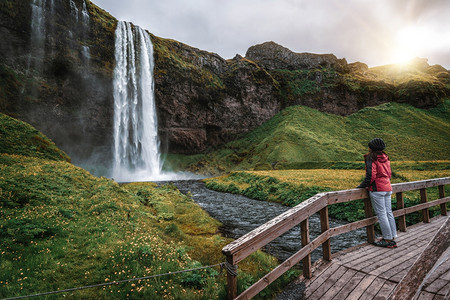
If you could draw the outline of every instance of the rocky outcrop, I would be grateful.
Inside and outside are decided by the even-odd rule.
[[[114,35],[115,19],[88,1],[81,0],[69,1],[2,1],[0,5],[0,70],[2,76],[10,79],[8,84],[2,86],[6,92],[0,95],[0,107],[3,112],[29,123],[50,137],[58,146],[69,154],[75,163],[84,165],[93,162],[102,162],[106,164],[109,158],[112,136],[112,69],[114,65]]]
[[[270,118],[280,110],[280,103],[276,88],[276,82],[268,72],[253,62],[239,56],[229,61],[224,60],[216,54],[202,51],[174,41],[152,37],[155,51],[155,79],[156,87],[155,91],[158,110],[160,137],[164,147],[170,152],[183,153],[198,153],[209,147],[213,147],[234,139],[238,134],[246,132],[259,125]]]
[[[255,62],[265,68],[270,70],[277,69],[286,69],[290,70],[320,68],[323,67],[326,68],[332,68],[340,72],[344,71],[347,64],[346,59],[338,59],[335,55],[331,54],[296,53],[272,41],[250,47],[247,51],[246,58]]]
[[[343,115],[351,114],[366,106],[393,101],[406,102],[422,108],[432,107],[449,94],[450,72],[439,66],[429,66],[426,61],[418,60],[409,80],[386,80],[392,72],[388,70],[375,71],[360,63],[347,64],[346,59],[339,59],[332,54],[296,53],[271,41],[250,47],[245,55],[226,60],[216,54],[201,50],[176,41],[151,35],[155,61],[155,91],[160,138],[164,152],[191,154],[198,153],[230,141],[260,125],[285,107],[292,105],[306,105],[325,112]],[[114,32],[118,21],[88,0],[36,1],[45,5],[37,7],[34,1],[0,1],[0,86],[0,111],[30,123],[55,141],[57,145],[71,156],[73,162],[83,166],[102,165],[108,167],[112,152],[113,106]],[[43,12],[42,18],[34,21],[38,12]],[[105,169],[96,173],[106,175]]]

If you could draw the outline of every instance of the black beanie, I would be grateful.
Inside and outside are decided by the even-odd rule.
[[[369,148],[373,150],[374,151],[382,151],[386,146],[384,142],[381,138],[375,138],[368,143]]]

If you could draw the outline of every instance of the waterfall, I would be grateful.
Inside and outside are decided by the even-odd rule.
[[[114,110],[114,160],[112,176],[116,181],[131,181],[152,180],[161,176],[161,164],[157,131],[157,124],[156,109],[154,101],[153,62],[153,47],[148,33],[137,26],[132,27],[131,23],[120,21],[117,26],[115,34],[115,55],[116,63],[113,82]]]
[[[90,18],[87,8],[86,1],[83,1],[83,5],[81,15],[82,13],[82,20],[84,25],[87,26],[89,23]]]
[[[42,60],[45,54],[45,38],[46,34],[45,29],[45,0],[33,0],[31,3],[31,9],[32,13],[31,18],[31,24],[30,53],[28,58],[27,75],[30,69],[34,69],[36,73],[40,74],[42,70]]]
[[[87,40],[89,29],[90,18],[86,3],[87,0],[84,0],[83,3],[81,14],[81,18],[83,27],[83,32],[82,37],[83,35],[83,40]],[[89,46],[84,45],[83,47],[82,45],[82,51],[83,57],[87,63],[87,66],[89,66],[89,62],[91,57],[90,54],[90,50]]]
[[[79,11],[74,1],[72,0],[70,0],[70,5],[72,17],[77,21],[78,21],[78,13]]]

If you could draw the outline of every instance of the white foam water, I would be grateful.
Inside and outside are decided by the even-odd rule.
[[[115,33],[115,53],[116,63],[113,82],[114,90],[114,158],[112,176],[116,181],[141,181],[155,179],[162,176],[162,166],[159,147],[156,110],[154,98],[153,65],[153,47],[148,33],[139,27],[120,20]]]

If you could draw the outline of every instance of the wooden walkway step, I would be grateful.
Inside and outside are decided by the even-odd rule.
[[[301,278],[294,284],[303,285],[303,294],[291,295],[285,299],[323,300],[332,299],[338,300],[343,299],[388,299],[398,284],[402,280],[447,219],[449,217],[436,217],[429,223],[422,223],[407,228],[407,232],[400,232],[397,241],[398,248],[393,249],[377,247],[369,244],[365,244],[334,254],[331,262],[318,261],[315,265],[312,279]],[[425,280],[418,299],[449,299],[450,289],[450,249],[447,248]]]

